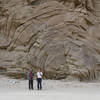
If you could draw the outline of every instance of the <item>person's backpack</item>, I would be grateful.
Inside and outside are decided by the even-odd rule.
[[[31,80],[33,77],[33,73],[31,71],[30,76]]]

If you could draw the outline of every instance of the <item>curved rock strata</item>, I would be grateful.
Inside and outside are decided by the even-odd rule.
[[[45,78],[56,79],[61,79],[66,78],[70,76],[74,78],[78,79],[81,81],[89,80],[93,80],[99,77],[100,53],[100,10],[99,12],[100,8],[99,6],[100,2],[99,0],[0,0],[0,74],[4,74],[18,78],[25,77],[26,74],[28,70],[32,68],[35,73],[38,68],[41,68],[44,73]]]

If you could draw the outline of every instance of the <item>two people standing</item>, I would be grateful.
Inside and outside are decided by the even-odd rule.
[[[41,69],[39,69],[36,75],[37,77],[37,89],[40,90],[42,89],[42,79],[43,73],[39,70]],[[28,76],[29,84],[28,82],[29,90],[31,89],[35,89],[33,87],[33,80],[34,74],[31,69],[29,73],[28,71]]]

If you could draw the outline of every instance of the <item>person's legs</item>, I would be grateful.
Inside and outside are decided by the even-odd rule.
[[[39,82],[39,90],[40,88],[40,78],[38,78]]]
[[[29,89],[31,89],[31,81],[29,79]]]
[[[40,89],[42,89],[42,78],[40,78]]]
[[[38,85],[39,89],[42,89],[42,78],[38,78]]]
[[[39,91],[39,78],[37,78],[37,88]]]
[[[33,89],[33,80],[31,80],[31,89]]]

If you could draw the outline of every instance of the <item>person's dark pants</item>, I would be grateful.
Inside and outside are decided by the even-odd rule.
[[[42,78],[37,78],[37,86],[38,90],[41,90],[42,88]]]
[[[29,89],[33,89],[33,80],[29,80]]]

